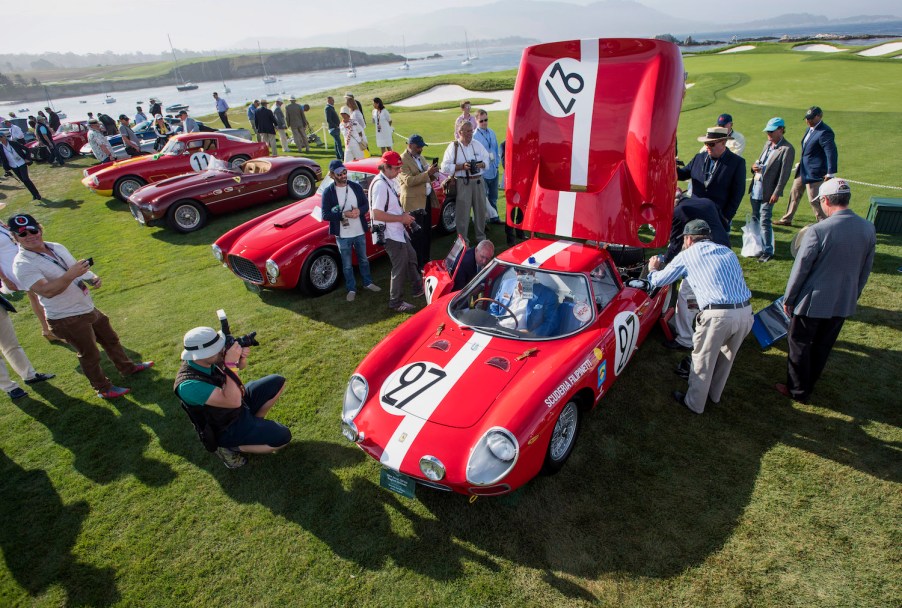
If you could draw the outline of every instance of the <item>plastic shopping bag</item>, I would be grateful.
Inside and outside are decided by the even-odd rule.
[[[750,214],[746,218],[746,223],[742,228],[743,237],[742,238],[742,246],[741,255],[744,257],[759,257],[764,253],[763,240],[761,234],[760,224],[757,218],[753,218]]]

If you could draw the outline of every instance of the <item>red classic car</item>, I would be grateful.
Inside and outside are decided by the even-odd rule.
[[[86,121],[74,121],[61,124],[54,135],[53,140],[59,154],[63,160],[68,160],[74,157],[83,146],[87,143],[88,137],[88,129]],[[25,145],[34,152],[38,147],[37,141],[33,141]],[[39,153],[35,157],[41,161],[46,160],[46,156]]]
[[[156,182],[176,176],[204,169],[210,164],[212,158],[217,158],[236,166],[250,159],[265,156],[269,153],[266,144],[253,142],[221,133],[198,132],[174,136],[158,154],[138,156],[124,160],[94,166],[84,170],[83,185],[103,196],[114,195],[125,203],[134,191],[148,183]]]
[[[664,244],[669,234],[675,186],[675,137],[682,96],[683,68],[678,47],[658,40],[578,40],[527,47],[518,72],[507,135],[507,196],[509,222],[530,232],[587,239],[587,243],[534,237],[496,256],[458,293],[447,293],[450,276],[458,267],[462,247],[456,247],[443,265],[433,264],[425,282],[432,303],[397,328],[371,351],[351,376],[344,397],[341,425],[343,435],[383,465],[380,482],[387,488],[411,497],[417,484],[476,496],[510,493],[543,471],[553,473],[562,467],[573,450],[582,417],[608,393],[663,312],[669,289],[654,290],[639,277],[643,261],[629,268],[611,255]]]
[[[283,198],[287,195],[295,199],[305,199],[314,194],[317,182],[322,178],[322,168],[310,159],[284,156],[252,159],[236,168],[218,160],[205,171],[182,175],[144,186],[133,192],[128,199],[130,210],[139,224],[148,225],[164,218],[167,225],[175,231],[185,233],[201,229],[206,223],[208,213],[218,215]]]
[[[291,289],[298,287],[308,295],[322,295],[335,288],[341,277],[341,264],[335,238],[328,233],[328,223],[321,219],[321,193],[333,181],[327,175],[314,197],[276,210],[247,222],[224,234],[212,246],[215,257],[245,282],[249,289],[256,291],[260,288]],[[438,172],[433,181],[440,203],[438,208],[432,210],[432,223],[444,234],[454,231],[454,203],[452,199],[445,200],[439,184],[445,176]],[[366,190],[377,173],[380,158],[346,162],[350,180],[357,182]],[[384,254],[384,248],[372,245],[371,239],[367,238],[367,257],[371,259]]]

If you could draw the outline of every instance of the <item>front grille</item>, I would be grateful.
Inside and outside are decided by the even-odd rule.
[[[239,256],[229,254],[228,258],[230,267],[235,274],[241,278],[261,285],[264,281],[263,276],[258,267],[251,261]]]
[[[130,210],[134,218],[140,223],[145,225],[145,220],[143,214],[135,203],[131,202],[130,201],[129,206]]]

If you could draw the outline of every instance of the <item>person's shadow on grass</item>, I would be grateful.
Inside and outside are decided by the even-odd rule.
[[[55,443],[71,451],[74,457],[73,467],[81,474],[97,483],[106,484],[130,474],[146,485],[157,487],[169,483],[176,475],[168,465],[148,458],[143,455],[150,442],[150,436],[135,420],[140,414],[134,411],[140,407],[126,396],[112,402],[121,413],[118,417],[100,402],[92,404],[65,394],[49,381],[28,387],[42,398],[34,399],[29,395],[12,402],[25,413],[48,428]]]
[[[71,552],[89,510],[88,504],[83,501],[65,506],[46,473],[40,470],[24,470],[0,449],[0,476],[4,481],[5,492],[0,505],[0,546],[8,568],[15,580],[34,600],[52,586],[58,583],[66,590],[68,606],[107,606],[120,601],[114,570],[107,568],[102,569],[79,562]]]

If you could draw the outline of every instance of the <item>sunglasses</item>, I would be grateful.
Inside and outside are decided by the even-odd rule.
[[[488,121],[488,119],[481,119],[483,120],[479,120],[478,123],[487,123]]]
[[[16,233],[20,237],[24,237],[28,234],[32,235],[36,235],[40,234],[41,230],[34,228],[28,228],[20,230]]]
[[[342,172],[337,172],[333,174],[337,177],[343,177],[347,175],[347,171],[340,171]]]
[[[719,140],[717,141],[709,142],[705,142],[704,145],[709,148],[713,148],[713,147],[722,142]]]

